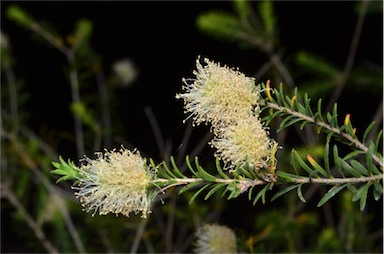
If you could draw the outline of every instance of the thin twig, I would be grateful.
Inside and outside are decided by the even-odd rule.
[[[1,192],[2,196],[6,197],[9,202],[13,205],[26,221],[28,226],[33,230],[36,236],[40,241],[48,252],[51,253],[59,253],[55,246],[48,240],[42,229],[39,225],[28,212],[22,204],[18,199],[14,193],[10,190],[6,184],[1,183],[0,188],[1,186]]]
[[[68,61],[70,65],[70,81],[72,96],[72,100],[75,104],[80,102],[79,83],[77,70],[75,68],[75,59],[74,52],[70,51],[66,55]],[[76,138],[76,142],[78,157],[82,157],[85,153],[84,148],[84,140],[82,126],[82,122],[81,118],[74,113],[75,134]]]
[[[30,168],[37,177],[48,191],[51,196],[59,195],[57,194],[59,193],[56,189],[57,187],[51,184],[46,178],[40,171],[37,166],[33,160],[25,150],[25,147],[19,142],[15,136],[8,133],[2,133],[2,136],[8,138],[14,144],[15,150],[19,155],[28,168]],[[62,203],[61,199],[54,199],[54,201],[57,206],[63,217],[69,232],[77,249],[81,253],[86,253],[85,249],[81,241],[78,233],[70,216],[66,206]]]
[[[316,178],[304,177],[296,178],[292,181],[295,183],[313,183],[320,184],[333,185],[337,185],[351,183],[362,183],[380,180],[383,180],[383,174],[379,174],[379,175],[370,176],[366,177],[350,178]]]
[[[74,50],[65,46],[62,41],[57,38],[49,32],[41,27],[36,21],[31,25],[30,29],[38,34],[62,53],[65,55],[70,65],[70,81],[72,96],[73,103],[77,103],[80,102],[79,83],[77,71],[75,68],[75,61]],[[82,157],[85,153],[84,152],[84,141],[82,127],[82,122],[81,118],[74,114],[75,133],[78,157]]]
[[[130,253],[137,253],[138,248],[144,232],[148,221],[148,219],[142,219],[140,223],[138,229],[137,228],[135,238],[134,240],[131,248]]]
[[[317,184],[336,185],[350,183],[361,183],[375,181],[383,179],[383,173],[378,175],[364,177],[352,178],[317,178],[303,177],[301,176],[292,180],[293,183],[312,183]],[[226,179],[216,178],[214,183],[222,183],[226,184],[237,183],[242,186],[253,187],[253,186],[264,185],[270,182],[257,179]],[[181,185],[186,185],[192,183],[200,182],[204,183],[208,182],[201,178],[171,178],[173,183],[161,189],[162,192],[170,188],[175,187]],[[160,178],[153,180],[153,184],[168,182],[171,180],[169,179]]]
[[[96,72],[96,80],[100,98],[102,107],[101,108],[103,125],[104,147],[108,149],[111,149],[112,142],[111,141],[111,115],[109,107],[109,103],[108,92],[106,86],[105,78],[104,74],[101,70]]]
[[[160,128],[151,108],[152,107],[146,106],[144,109],[146,115],[149,121],[155,138],[158,149],[160,152],[164,152],[164,148],[165,144],[164,140],[162,136]]]

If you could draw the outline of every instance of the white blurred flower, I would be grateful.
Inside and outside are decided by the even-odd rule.
[[[116,77],[117,81],[121,86],[126,87],[130,86],[136,79],[138,75],[138,73],[137,69],[131,60],[127,58],[120,60],[113,63],[112,68],[113,71]]]
[[[2,30],[0,30],[0,47],[4,49],[10,48],[8,47],[10,46],[8,36],[4,34]]]
[[[237,253],[236,240],[236,236],[234,232],[229,228],[224,226],[213,224],[207,224],[201,228],[197,230],[196,234],[197,240],[195,243],[195,247],[194,252],[197,253]]]

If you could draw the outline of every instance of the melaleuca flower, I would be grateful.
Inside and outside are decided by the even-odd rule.
[[[257,117],[249,117],[248,118],[240,119],[234,124],[220,126],[217,130],[217,134],[209,144],[217,149],[216,154],[218,156],[225,162],[226,162],[229,168],[233,168],[237,165],[244,166],[248,163],[248,165],[255,168],[256,170],[266,166],[271,156],[272,149],[276,142],[270,139],[266,130]]]
[[[201,65],[198,58],[196,62],[197,70],[192,72],[197,78],[189,80],[183,79],[184,85],[182,88],[184,92],[176,95],[176,98],[184,100],[185,113],[190,113],[188,118],[193,117],[194,124],[198,125],[201,123],[212,123],[214,128],[220,124],[235,121],[240,118],[249,116],[254,114],[255,109],[258,110],[258,102],[260,94],[259,88],[255,86],[255,80],[246,76],[238,71],[225,66],[223,67],[204,58],[205,66]]]
[[[118,151],[114,150],[103,153],[96,153],[97,157],[95,160],[84,158],[85,164],[80,167],[80,175],[78,185],[74,188],[78,190],[75,194],[79,199],[86,212],[93,211],[94,216],[98,211],[100,215],[105,215],[109,213],[122,214],[128,216],[132,212],[138,213],[141,212],[144,219],[150,211],[150,206],[154,193],[150,193],[149,189],[152,180],[156,178],[156,173],[147,164],[145,159],[136,151],[130,151],[122,148]]]
[[[200,228],[196,233],[197,240],[195,243],[195,247],[194,252],[197,253],[237,253],[236,240],[236,236],[230,228],[223,226],[212,224],[208,224]]]

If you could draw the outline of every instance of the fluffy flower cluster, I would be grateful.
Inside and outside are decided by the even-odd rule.
[[[255,117],[250,117],[241,119],[234,124],[222,126],[217,130],[218,132],[214,139],[211,141],[211,145],[217,149],[216,154],[225,162],[232,166],[237,165],[244,167],[246,163],[253,168],[261,168],[265,166],[271,155],[271,150],[275,142],[268,137],[268,133],[263,127],[260,121]]]
[[[270,139],[266,130],[259,118],[259,110],[260,88],[255,85],[255,80],[246,76],[238,71],[204,59],[206,65],[202,66],[198,57],[196,64],[198,68],[193,73],[197,78],[189,80],[183,79],[185,85],[182,88],[184,93],[177,94],[176,98],[183,99],[184,103],[185,113],[190,114],[187,119],[192,117],[194,124],[198,125],[202,123],[210,123],[215,137],[210,144],[217,149],[216,153],[223,161],[227,162],[228,168],[233,168],[237,165],[243,166],[247,163],[256,169],[266,166],[271,157],[272,149],[275,146],[276,142]]]
[[[182,79],[185,85],[181,88],[186,92],[181,94],[177,94],[175,98],[183,99],[185,106],[185,113],[190,113],[189,117],[193,117],[194,123],[197,125],[204,122],[206,123],[210,122],[214,127],[223,123],[230,123],[237,119],[252,115],[254,110],[258,107],[259,92],[259,88],[254,85],[255,82],[253,78],[249,78],[237,71],[229,68],[225,66],[223,67],[207,59],[203,59],[206,65],[202,66],[198,58],[196,62],[197,70],[192,72],[197,78],[193,80]],[[188,83],[190,81],[194,82]]]
[[[195,243],[195,250],[194,248],[195,253],[237,253],[236,240],[236,236],[230,228],[223,226],[212,224],[208,224],[197,230],[196,235],[197,239]]]
[[[79,180],[78,186],[74,187],[77,191],[75,194],[79,199],[86,212],[93,211],[94,216],[98,211],[100,215],[105,215],[109,213],[122,214],[129,217],[130,212],[141,213],[144,218],[150,213],[150,205],[153,197],[148,193],[148,189],[152,180],[156,178],[156,173],[147,164],[145,159],[136,151],[130,151],[122,148],[118,151],[114,150],[103,153],[96,153],[97,157],[95,160],[84,158],[85,163],[80,169],[81,176]]]

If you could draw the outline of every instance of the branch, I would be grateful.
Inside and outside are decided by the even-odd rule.
[[[371,176],[367,177],[349,178],[317,178],[301,177],[297,179],[294,180],[294,183],[315,183],[319,184],[336,185],[350,183],[361,183],[382,180],[384,175],[380,174],[378,175]]]
[[[24,218],[28,225],[34,232],[36,236],[42,243],[46,250],[50,253],[59,253],[55,246],[48,240],[42,229],[39,225],[28,212],[22,204],[18,199],[14,193],[10,190],[6,184],[1,183],[0,187],[1,189],[1,193],[17,210],[22,216]]]
[[[341,131],[340,129],[332,127],[328,124],[324,122],[318,121],[308,116],[301,113],[282,106],[280,106],[274,103],[268,102],[266,104],[267,107],[275,109],[297,117],[303,120],[324,128],[344,138],[350,142],[357,148],[366,153],[368,152],[368,148],[357,139],[354,138],[350,135],[346,133]],[[373,154],[372,156],[375,161],[380,167],[384,167],[384,163],[377,156]]]

